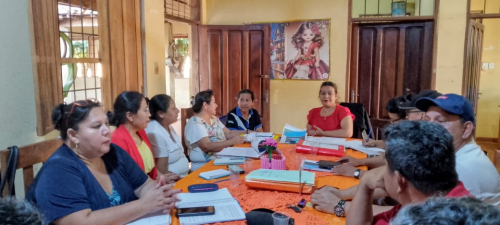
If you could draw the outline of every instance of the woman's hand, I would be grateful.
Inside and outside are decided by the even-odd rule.
[[[179,180],[180,180],[180,176],[172,172],[169,171],[163,175],[165,178],[166,184],[174,183],[175,182]]]
[[[315,63],[315,67],[318,68],[320,65],[319,61],[316,61]]]
[[[237,136],[235,137],[234,137],[231,139],[232,145],[236,145],[243,144],[245,142],[246,138],[245,136]]]
[[[316,131],[312,129],[311,129],[307,131],[308,135],[311,136],[316,136]]]
[[[322,129],[315,125],[314,128],[316,132],[316,135],[321,136],[325,135],[324,134],[324,131]]]
[[[175,202],[179,201],[176,194],[181,192],[181,190],[173,190],[173,184],[167,184],[169,185],[164,185],[149,191],[142,198],[138,199],[143,203],[144,207],[148,209],[148,213],[156,212],[161,210],[165,213],[169,213],[171,209],[175,208]]]

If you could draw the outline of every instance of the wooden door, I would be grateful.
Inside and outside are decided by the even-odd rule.
[[[417,22],[412,23],[368,24],[358,24],[353,26],[350,69],[350,81],[349,88],[352,94],[350,101],[364,104],[371,120],[375,137],[380,137],[381,129],[390,122],[385,106],[390,99],[404,94],[417,93],[422,90],[433,88],[434,78],[432,73],[433,43],[433,22]]]
[[[262,122],[264,131],[269,131],[270,127],[269,122],[270,113],[269,108],[269,96],[270,82],[269,78],[270,68],[270,27],[267,25],[246,25],[242,26],[198,26],[198,33],[199,42],[198,50],[198,55],[193,57],[195,61],[197,57],[199,63],[193,76],[195,93],[208,89],[212,89],[218,106],[217,111],[218,116],[226,115],[228,111],[237,106],[237,93],[242,89],[247,88],[252,90],[255,95],[254,107],[261,115]]]
[[[475,113],[477,113],[477,106],[479,95],[479,82],[481,70],[481,66],[482,48],[483,41],[484,25],[474,20],[470,20],[468,26],[468,32],[467,39],[466,52],[464,62],[464,71],[463,80],[462,95],[466,97],[473,105]]]

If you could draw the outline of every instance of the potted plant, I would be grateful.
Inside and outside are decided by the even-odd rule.
[[[261,168],[266,169],[286,170],[286,164],[285,157],[278,152],[277,147],[277,141],[272,138],[266,138],[259,146],[259,148],[264,148],[267,153],[262,155],[260,161],[261,159]]]

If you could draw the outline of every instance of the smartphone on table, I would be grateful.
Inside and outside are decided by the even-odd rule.
[[[214,206],[204,206],[200,207],[196,207],[182,208],[178,208],[177,211],[177,217],[199,216],[213,215],[215,214],[215,210]]]

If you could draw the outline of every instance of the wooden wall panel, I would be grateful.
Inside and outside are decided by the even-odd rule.
[[[225,82],[223,87],[227,87],[227,93],[225,93],[226,99],[226,103],[223,110],[226,113],[237,106],[237,93],[243,88],[242,84],[244,79],[247,79],[243,75],[243,37],[243,31],[228,31],[228,61],[227,86]]]
[[[383,49],[382,54],[382,64],[381,77],[384,78],[380,86],[380,99],[391,99],[395,96],[397,96],[396,92],[398,79],[398,45],[400,34],[400,30],[392,28],[382,29],[384,33],[382,43]],[[384,107],[378,107],[377,111],[379,116],[384,117],[388,117],[388,114]],[[375,76],[373,79],[377,79]]]

